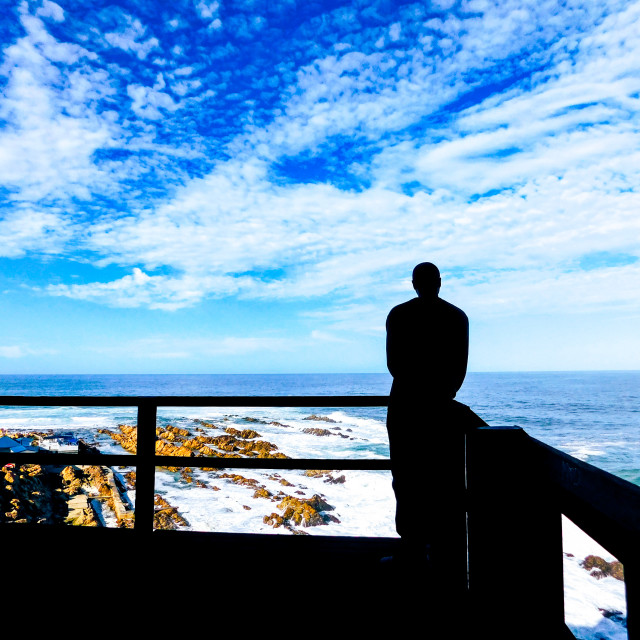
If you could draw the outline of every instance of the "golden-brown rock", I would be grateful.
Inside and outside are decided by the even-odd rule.
[[[188,523],[178,512],[177,508],[173,507],[163,498],[157,493],[154,498],[154,504],[156,508],[154,514],[154,528],[157,529],[174,530],[181,526],[188,527]]]
[[[262,436],[259,433],[251,429],[238,430],[238,429],[232,427],[228,427],[224,430],[229,434],[236,437],[240,437],[246,439],[251,439]]]
[[[304,499],[288,496],[284,497],[278,505],[278,508],[282,510],[282,516],[273,518],[278,514],[273,514],[270,516],[265,516],[265,523],[275,527],[280,526],[294,525],[306,527],[324,525],[327,523],[327,518],[324,517],[321,512],[333,510],[333,507],[326,502],[321,496],[315,494],[312,498]]]

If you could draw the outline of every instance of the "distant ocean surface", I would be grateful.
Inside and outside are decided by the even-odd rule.
[[[519,425],[533,437],[634,483],[640,485],[640,371],[598,371],[594,372],[545,372],[469,373],[456,399],[468,405],[491,425]],[[0,395],[85,395],[124,396],[169,395],[386,395],[392,381],[388,374],[240,374],[144,375],[128,374],[124,375],[0,375]],[[93,408],[43,408],[3,408],[0,412],[0,428],[74,428],[80,426],[108,426],[127,417],[121,408],[103,411],[104,425]],[[353,418],[384,423],[386,412],[384,408],[341,409]],[[372,443],[374,456],[387,455],[384,442]]]

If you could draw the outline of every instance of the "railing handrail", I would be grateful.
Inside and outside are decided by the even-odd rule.
[[[368,395],[330,396],[325,395],[313,396],[170,396],[59,396],[0,396],[0,407],[13,406],[76,406],[157,408],[162,407],[298,407],[302,408],[353,407],[383,407],[388,405],[388,396]],[[285,459],[235,458],[225,458],[225,467],[233,468],[315,469],[322,463],[324,468],[335,468],[373,470],[390,470],[389,459],[290,458]],[[55,453],[55,460],[67,464],[77,464],[81,458],[99,464],[107,459],[113,464],[135,466],[138,454],[73,454]],[[180,456],[154,456],[154,463],[158,466],[175,466],[176,460],[186,460],[191,467],[211,466],[211,459]],[[51,453],[28,453],[28,460],[35,462],[52,462]],[[17,454],[0,454],[0,464],[4,459],[14,458]]]
[[[536,467],[547,476],[554,487],[563,493],[561,500],[564,514],[580,526],[580,522],[590,530],[586,532],[619,559],[623,561],[628,550],[628,543],[634,539],[637,545],[640,541],[640,487],[622,478],[554,448],[526,434],[527,445]]]
[[[336,396],[332,395],[298,396],[282,396],[278,395],[260,396],[101,396],[68,396],[64,395],[48,396],[0,396],[0,406],[127,406],[186,407],[231,407],[235,406],[242,407],[347,407],[388,406],[389,397],[384,395],[358,395]]]

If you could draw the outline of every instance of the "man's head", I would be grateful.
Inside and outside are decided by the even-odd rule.
[[[413,286],[420,298],[437,297],[440,289],[441,283],[440,273],[437,267],[433,263],[425,262],[417,265],[414,269],[412,279]]]

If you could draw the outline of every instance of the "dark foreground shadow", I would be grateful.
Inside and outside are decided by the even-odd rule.
[[[109,530],[80,527],[58,527],[11,525],[0,528],[3,553],[3,602],[20,603],[19,611],[38,611],[38,625],[50,631],[76,628],[128,628],[130,637],[146,636],[150,633],[189,633],[205,623],[210,631],[251,632],[263,637],[294,634],[309,637],[345,637],[356,633],[410,637],[418,624],[424,631],[421,636],[437,638],[444,628],[458,628],[466,618],[464,601],[447,592],[441,577],[432,576],[422,567],[390,567],[380,563],[380,558],[397,552],[397,539],[235,534],[157,531],[138,544],[131,530]],[[22,627],[31,625],[22,614],[15,617]]]

